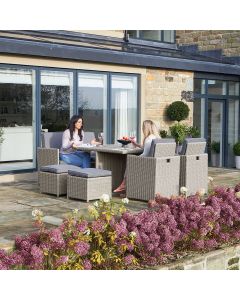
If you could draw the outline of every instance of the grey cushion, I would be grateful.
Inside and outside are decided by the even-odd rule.
[[[206,147],[206,139],[202,138],[186,138],[183,143],[182,148],[180,154],[183,155],[190,155],[201,154],[205,153]]]
[[[62,144],[62,138],[63,132],[45,132],[43,133],[42,134],[42,147],[45,148],[56,148],[60,149]]]
[[[68,173],[69,170],[75,170],[77,171],[81,169],[82,168],[73,165],[65,164],[61,164],[57,165],[53,165],[43,166],[40,168],[40,171],[45,172],[55,173],[57,174]]]
[[[85,169],[75,170],[69,170],[68,173],[69,175],[74,176],[87,178],[91,178],[102,177],[111,176],[111,171],[107,170],[92,168],[83,168]]]
[[[165,138],[167,139],[156,139],[152,140],[151,146],[150,148],[149,155],[150,157],[154,157],[155,156],[155,152],[156,144],[175,144],[176,146],[175,140],[170,138]],[[170,152],[166,154],[167,156],[171,156],[175,154],[175,146],[173,145],[174,152],[172,153],[171,149],[170,148]],[[165,153],[164,155],[157,155],[160,156],[165,156]]]

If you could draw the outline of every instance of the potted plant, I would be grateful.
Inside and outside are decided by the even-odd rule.
[[[239,169],[240,169],[240,142],[237,142],[235,145],[234,143],[233,150],[235,157],[236,168]]]
[[[181,152],[182,144],[187,135],[188,130],[188,126],[184,124],[178,123],[176,123],[168,129],[170,129],[171,136],[175,139],[177,146],[176,153],[180,153]]]
[[[211,156],[211,162],[213,167],[218,167],[220,163],[220,142],[218,141],[213,141],[211,144],[211,151],[212,149]]]
[[[177,121],[179,122],[188,118],[190,109],[189,108],[187,104],[181,101],[176,101],[172,103],[167,107],[166,113],[168,118],[173,121]]]

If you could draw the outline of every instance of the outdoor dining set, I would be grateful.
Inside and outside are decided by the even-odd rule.
[[[92,163],[92,168],[82,168],[62,163],[59,159],[59,150],[61,146],[62,138],[62,132],[46,132],[42,134],[42,147],[38,148],[37,157],[40,193],[46,193],[53,194],[57,196],[65,195],[69,198],[88,201],[100,198],[102,194],[107,194],[112,195],[112,191],[120,184],[126,173],[126,197],[133,199],[147,201],[154,198],[157,193],[167,197],[179,195],[180,187],[186,187],[188,195],[194,194],[200,190],[207,191],[208,185],[208,156],[205,152],[206,146],[206,140],[201,138],[189,138],[184,141],[181,152],[176,154],[176,143],[174,139],[156,139],[152,141],[149,157],[138,156],[143,152],[140,148],[135,148],[132,146],[122,147],[118,144],[110,145],[91,146],[90,141],[95,137],[93,132],[85,132],[83,143],[79,150],[91,153]]]

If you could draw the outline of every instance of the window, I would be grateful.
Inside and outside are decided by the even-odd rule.
[[[115,143],[117,139],[126,136],[137,136],[137,76],[127,76],[113,75],[112,78],[111,85],[112,89],[111,94],[111,103],[112,113],[111,111],[112,119],[112,138],[111,142]]]
[[[118,138],[128,135],[137,135],[137,76],[118,74],[120,75],[109,74],[110,76],[106,74],[85,72],[78,74],[78,113],[83,116],[84,124],[84,130],[94,132],[96,137],[103,133],[105,143],[115,143]],[[109,87],[111,90],[109,94],[108,93]]]
[[[73,99],[73,75],[71,72],[49,71],[41,71],[41,126],[43,130],[52,132],[61,131],[65,130],[68,124],[70,116],[73,111],[72,107]]]
[[[208,80],[208,94],[217,95],[226,95],[226,81],[214,80]]]
[[[131,38],[136,38],[146,40],[163,42],[170,43],[175,43],[175,31],[173,30],[129,30],[128,33]]]
[[[35,146],[34,140],[35,124],[35,104],[36,102],[34,97],[35,85],[35,72],[32,70],[5,68],[0,70],[0,127],[2,127],[4,132],[3,136],[4,140],[0,147],[0,161],[4,163],[0,167],[0,171],[6,171],[14,169],[30,168],[34,167],[33,153]]]
[[[89,73],[78,73],[78,114],[83,115],[84,125],[84,130],[94,132],[96,137],[102,133],[107,134],[107,74],[99,74]]]

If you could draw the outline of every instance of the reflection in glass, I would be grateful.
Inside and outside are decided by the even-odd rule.
[[[239,94],[239,82],[229,82],[229,95],[234,96],[238,96]]]
[[[205,80],[203,79],[194,79],[194,93],[197,94],[204,94],[206,93],[205,88]]]
[[[163,38],[164,42],[174,43],[174,30],[164,30],[163,33],[164,33],[164,37]]]
[[[108,133],[107,130],[107,75],[103,74],[83,73],[79,73],[78,78],[78,113],[83,116],[84,124],[84,130],[87,131],[94,132],[96,137],[98,137],[99,133],[103,133],[104,139],[104,144]]]
[[[208,106],[208,147],[209,161],[209,165],[215,167],[222,167],[222,163],[223,155],[222,151],[223,147],[223,103],[219,101],[209,101]]]
[[[42,71],[41,74],[41,121],[42,129],[45,131],[53,132],[65,130],[67,126],[69,121],[70,115],[72,115],[73,92],[73,74],[70,72],[46,71]]]
[[[201,137],[204,137],[204,126],[205,106],[205,99],[203,98],[195,98],[193,104],[193,126],[197,127],[200,131]]]
[[[208,80],[208,94],[225,95],[226,95],[226,82],[218,80]]]
[[[137,136],[137,76],[123,76],[113,75],[112,78],[112,84],[111,82],[112,89],[111,93],[112,97],[111,101],[112,113],[111,111],[112,119],[112,143],[115,143],[118,138],[122,138],[124,136],[130,136],[128,135]]]
[[[34,167],[35,163],[33,159],[33,149],[35,148],[34,137],[35,123],[34,112],[35,110],[33,106],[36,103],[33,100],[35,94],[34,90],[35,74],[33,70],[15,69],[0,69],[0,125],[3,129],[4,134],[3,136],[4,140],[0,147],[0,161],[5,163],[0,165],[0,171],[5,171],[30,168]]]
[[[228,104],[229,102],[228,117],[228,157],[227,164],[228,162],[228,167],[235,167],[235,163],[233,150],[233,146],[238,140],[238,135],[239,131],[238,129],[239,113],[239,100],[230,100],[229,98]]]

